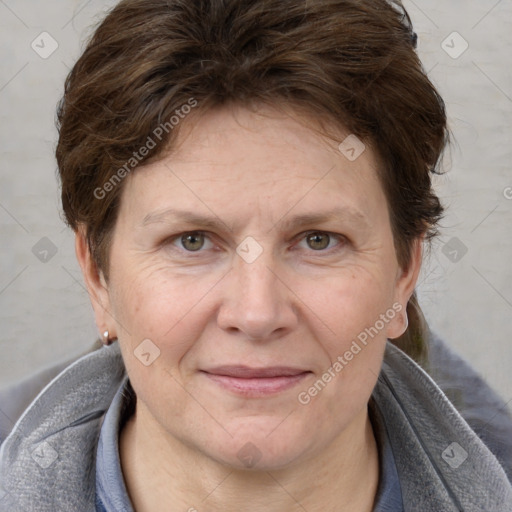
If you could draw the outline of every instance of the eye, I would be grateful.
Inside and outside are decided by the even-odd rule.
[[[319,231],[312,232],[306,233],[300,243],[304,241],[306,242],[308,248],[317,251],[323,251],[327,249],[334,249],[338,248],[343,245],[344,239],[341,235],[337,235]]]
[[[209,242],[211,246],[212,245],[208,238],[201,232],[188,232],[178,236],[173,242],[174,246],[179,244],[185,251],[191,252],[195,252],[199,251],[205,247]]]

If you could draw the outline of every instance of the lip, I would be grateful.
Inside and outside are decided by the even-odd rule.
[[[225,365],[212,368],[204,371],[208,374],[246,379],[259,378],[263,378],[295,376],[308,371],[303,369],[285,366],[279,366],[256,368],[240,365]]]
[[[223,388],[232,392],[248,397],[266,396],[278,393],[289,389],[295,386],[312,372],[301,369],[281,366],[262,368],[254,368],[243,366],[223,366],[201,371],[205,376]]]

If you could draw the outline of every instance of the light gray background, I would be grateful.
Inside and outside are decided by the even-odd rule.
[[[442,236],[435,244],[420,279],[420,300],[432,328],[471,363],[501,394],[507,403],[512,400],[512,345],[510,341],[512,310],[512,229],[512,84],[510,55],[512,51],[512,1],[482,0],[472,2],[459,0],[406,0],[406,4],[419,36],[419,51],[425,68],[447,102],[450,125],[456,139],[446,161],[448,173],[436,180],[436,188],[449,212],[443,223]],[[0,313],[2,332],[0,339],[0,385],[32,373],[36,370],[85,350],[97,336],[89,300],[75,259],[72,233],[62,224],[53,152],[56,139],[54,124],[55,110],[69,68],[78,56],[85,36],[90,33],[90,28],[114,2],[55,0],[0,0],[0,41],[1,63],[0,86],[1,181],[0,198]],[[58,42],[58,49],[45,60],[30,47],[34,39],[40,46],[43,30]],[[46,236],[56,248],[56,255],[46,254],[47,262],[40,261],[32,247]],[[465,46],[464,40],[470,45],[463,54],[453,59]],[[45,39],[46,52],[50,41]]]

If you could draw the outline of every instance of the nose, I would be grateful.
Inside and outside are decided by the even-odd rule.
[[[282,276],[271,258],[262,255],[255,262],[249,263],[237,256],[224,284],[223,293],[223,299],[217,317],[218,326],[222,329],[231,333],[242,333],[245,338],[252,340],[270,340],[284,335],[294,329],[298,322],[297,309],[294,304],[295,295],[285,283],[284,276]]]

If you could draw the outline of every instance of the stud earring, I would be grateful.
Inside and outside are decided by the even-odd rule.
[[[105,330],[103,334],[103,339],[102,341],[105,346],[108,346],[112,344],[114,340],[115,339],[110,339],[108,330]]]

